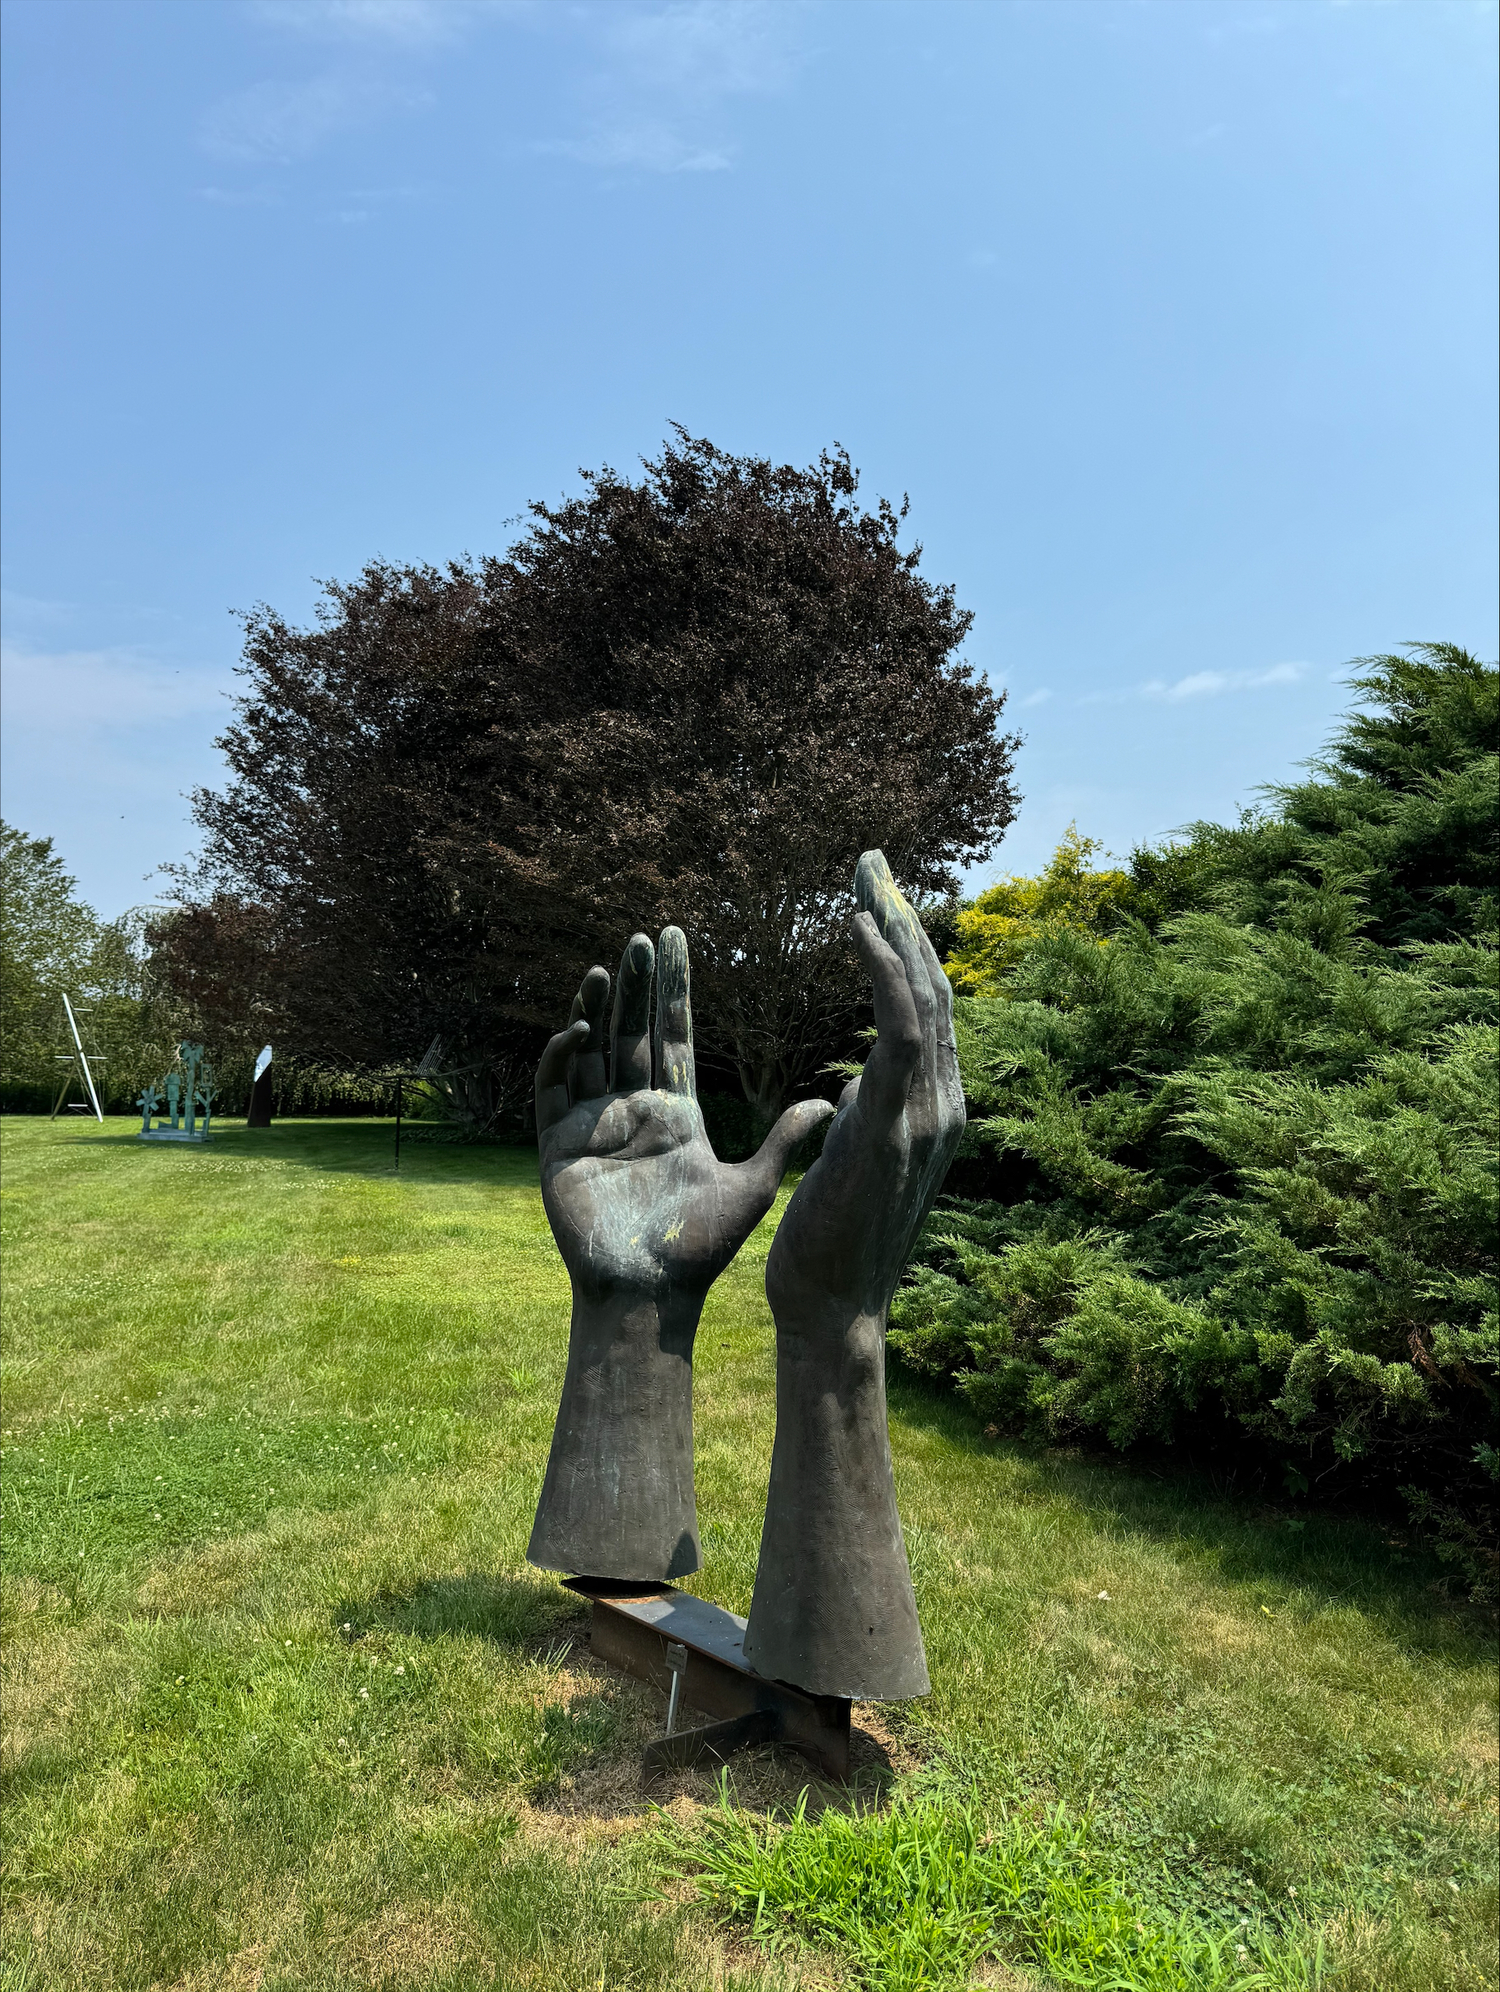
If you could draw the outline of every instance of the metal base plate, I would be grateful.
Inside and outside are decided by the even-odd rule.
[[[676,1731],[652,1742],[644,1751],[644,1770],[648,1779],[666,1769],[691,1767],[705,1760],[722,1763],[737,1749],[778,1739],[778,1721],[775,1711],[767,1709],[693,1729]]]
[[[791,1684],[762,1678],[743,1657],[744,1618],[668,1585],[634,1585],[618,1581],[578,1577],[566,1580],[567,1587],[592,1600],[592,1650],[597,1657],[665,1691],[672,1681],[666,1650],[669,1641],[682,1644],[688,1653],[680,1700],[720,1720],[707,1729],[660,1740],[647,1751],[647,1770],[680,1760],[666,1745],[692,1750],[688,1737],[704,1738],[701,1754],[722,1754],[723,1750],[773,1738],[799,1750],[833,1778],[848,1778],[851,1701],[842,1697],[812,1695]],[[749,1716],[770,1716],[774,1723],[752,1722],[732,1736],[729,1725]]]

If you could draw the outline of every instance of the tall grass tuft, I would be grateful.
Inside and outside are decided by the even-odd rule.
[[[699,1895],[725,1920],[749,1924],[749,1935],[775,1953],[804,1943],[828,1947],[843,1957],[869,1992],[918,1992],[965,1983],[982,1959],[995,1955],[1044,1972],[1056,1983],[1102,1992],[1251,1992],[1263,1987],[1308,1992],[1325,1982],[1320,1952],[1305,1957],[1283,1941],[1249,1928],[1213,1934],[1132,1902],[1092,1871],[1086,1824],[1060,1805],[1043,1817],[987,1816],[973,1795],[962,1801],[902,1797],[881,1814],[851,1815],[832,1809],[809,1819],[805,1791],[789,1820],[762,1821],[735,1808],[722,1778],[718,1806],[691,1828],[668,1823],[661,1830],[662,1855],[676,1869],[696,1870]]]

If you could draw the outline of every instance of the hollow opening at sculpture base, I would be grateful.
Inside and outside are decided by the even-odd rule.
[[[625,1598],[630,1599],[658,1595],[671,1591],[675,1588],[665,1581],[641,1580],[586,1576],[575,1576],[563,1579],[566,1587],[594,1600]]]

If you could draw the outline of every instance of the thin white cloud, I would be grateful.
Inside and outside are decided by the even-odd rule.
[[[223,767],[212,744],[232,715],[224,694],[237,684],[228,669],[169,663],[139,647],[43,651],[18,642],[0,650],[0,708],[3,712],[5,818],[35,835],[54,835],[69,870],[77,873],[84,898],[108,918],[162,891],[157,880],[163,860],[186,854],[197,840],[184,790],[223,779]]]
[[[767,6],[764,0],[681,0],[653,12],[608,11],[606,42],[637,80],[698,99],[777,89],[789,81],[795,65],[793,49],[785,34],[787,8]]]
[[[1053,694],[1049,688],[1039,688],[1018,701],[1018,709],[1028,709],[1037,707],[1051,699]]]
[[[1302,675],[1302,667],[1293,663],[1280,663],[1258,672],[1202,671],[1185,676],[1170,684],[1155,679],[1141,688],[1143,696],[1163,699],[1172,702],[1295,683]]]
[[[732,165],[736,150],[726,111],[730,101],[779,92],[793,80],[802,60],[804,0],[675,0],[642,6],[627,0],[581,0],[581,4],[545,7],[536,0],[249,0],[252,17],[286,37],[343,48],[349,55],[320,77],[256,83],[212,106],[200,122],[200,139],[210,153],[229,162],[285,166],[343,133],[431,101],[412,87],[409,71],[413,57],[437,57],[491,22],[511,22],[570,43],[565,63],[574,73],[572,127],[540,139],[531,149],[596,167],[656,174],[722,172]],[[337,220],[364,218],[364,210],[339,209]],[[225,200],[217,187],[203,197]]]
[[[14,742],[16,730],[67,735],[135,727],[168,726],[174,721],[209,712],[230,713],[223,696],[227,681],[190,668],[174,667],[127,648],[47,652],[8,642],[0,652],[0,695],[6,727]]]
[[[240,189],[226,188],[210,184],[196,189],[196,197],[212,205],[241,208],[280,205],[285,197],[282,187],[263,185]]]
[[[663,173],[721,171],[732,165],[735,148],[722,129],[729,99],[772,94],[788,86],[801,63],[801,7],[758,0],[675,0],[675,4],[649,9],[591,8],[579,18],[595,52],[595,66],[579,80],[583,131],[542,142],[535,149],[585,163]]]
[[[541,142],[536,149],[540,152],[570,158],[584,164],[664,173],[718,171],[727,170],[732,162],[728,151],[698,145],[664,123],[649,121],[625,121],[612,126],[606,125],[585,138]]]
[[[32,596],[6,587],[0,594],[0,607],[8,624],[13,626],[18,622],[51,624],[54,628],[64,626],[77,617],[78,609],[74,603],[65,600]]]
[[[285,164],[311,153],[328,138],[369,123],[390,112],[424,107],[430,100],[426,94],[373,77],[331,73],[302,82],[263,81],[220,101],[206,112],[199,126],[202,143],[214,155],[236,163]]]
[[[1123,703],[1137,698],[1172,703],[1290,685],[1300,681],[1307,667],[1299,663],[1284,662],[1256,671],[1202,670],[1170,682],[1157,678],[1116,691],[1087,694],[1075,702],[1080,706]]]
[[[531,11],[525,0],[256,0],[251,13],[266,24],[311,38],[412,48],[444,46],[459,40],[472,23],[487,16],[512,15]]]

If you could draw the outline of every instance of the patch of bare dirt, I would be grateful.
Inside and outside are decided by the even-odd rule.
[[[915,1768],[920,1759],[887,1713],[875,1704],[856,1704],[851,1730],[850,1775],[847,1783],[829,1779],[797,1751],[777,1743],[737,1752],[724,1765],[709,1763],[645,1778],[641,1759],[647,1744],[662,1733],[665,1700],[660,1692],[592,1656],[583,1638],[577,1639],[550,1681],[548,1696],[609,1692],[619,1727],[611,1749],[561,1781],[557,1788],[537,1796],[521,1815],[522,1831],[580,1845],[614,1840],[646,1824],[661,1811],[683,1821],[719,1802],[720,1778],[726,1776],[732,1800],[740,1809],[765,1815],[793,1808],[805,1790],[813,1817],[829,1806],[850,1810],[876,1806],[896,1776]]]
[[[466,1964],[474,1968],[476,1979],[489,1976],[493,1968],[481,1955],[478,1935],[467,1915],[451,1900],[418,1906],[394,1908],[351,1931],[341,1950],[340,1964],[354,1982],[382,1988],[426,1985]]]

